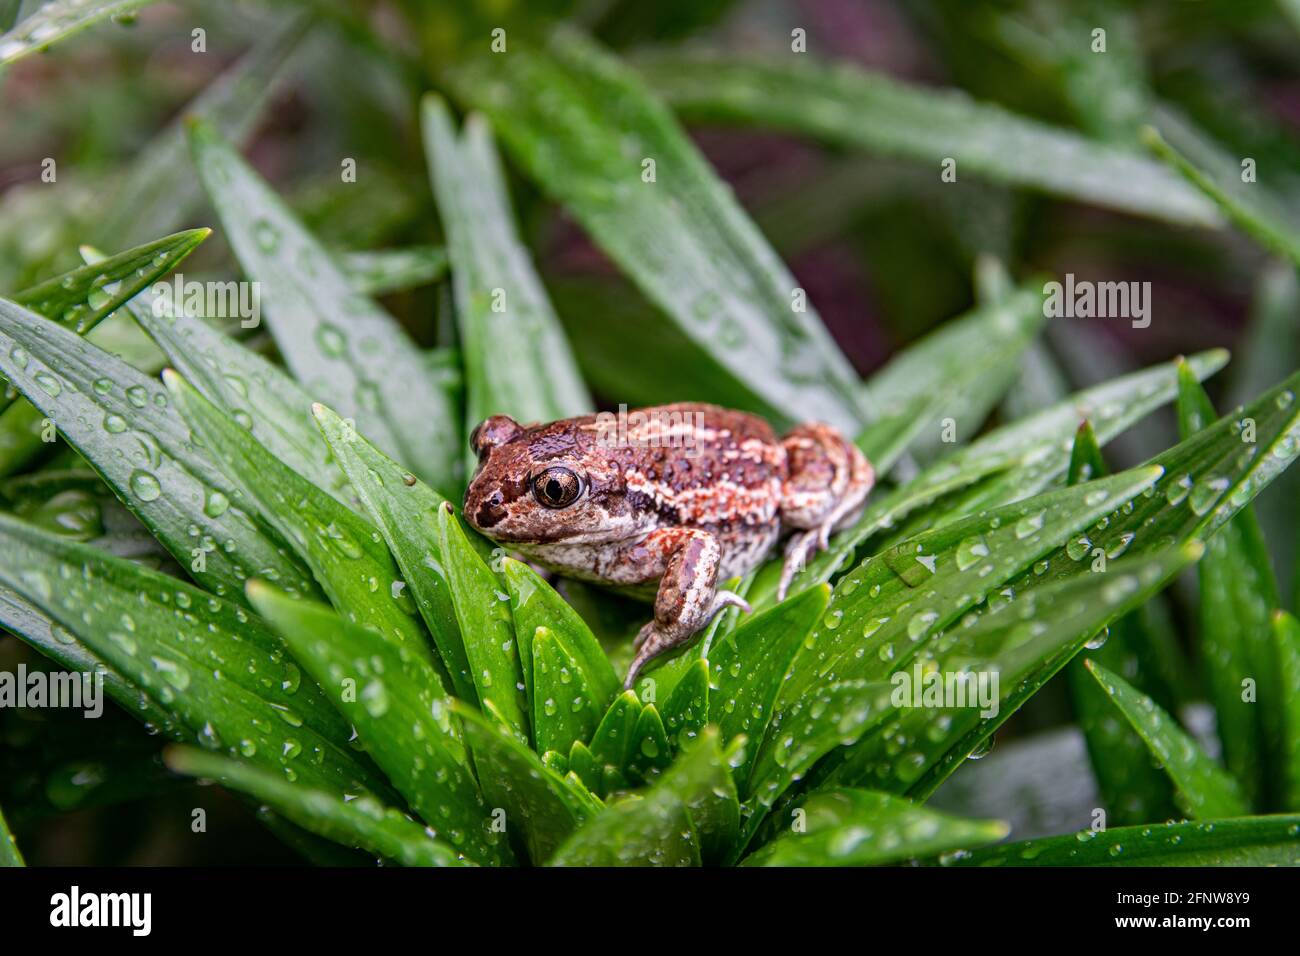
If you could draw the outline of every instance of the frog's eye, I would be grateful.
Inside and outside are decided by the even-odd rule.
[[[531,484],[534,497],[542,505],[549,508],[563,508],[575,502],[583,490],[583,480],[573,471],[563,466],[553,466],[533,476]]]

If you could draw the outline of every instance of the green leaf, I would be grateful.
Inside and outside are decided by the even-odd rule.
[[[126,711],[134,715],[153,731],[175,736],[179,731],[172,712],[151,699],[139,686],[125,677],[73,636],[51,616],[11,588],[0,586],[0,625],[67,671],[83,673],[103,673],[104,691]]]
[[[707,724],[710,716],[710,665],[708,659],[696,658],[691,664],[671,692],[663,708],[663,719],[665,730],[674,749],[679,750],[695,739]],[[724,742],[728,742],[724,732]]]
[[[852,432],[862,421],[853,372],[787,270],[666,109],[634,73],[580,35],[561,30],[541,46],[513,45],[509,57],[483,56],[454,68],[451,80],[460,97],[485,113],[514,156],[547,193],[565,205],[597,242],[691,342],[748,387],[760,408],[790,420],[816,417]],[[652,180],[646,160],[654,160]]]
[[[523,742],[529,740],[528,703],[509,596],[502,591],[500,579],[473,548],[449,504],[438,510],[438,540],[444,563],[443,570],[449,585],[471,675],[480,701],[486,709],[489,704]]]
[[[1008,824],[991,820],[966,820],[923,808],[891,794],[855,789],[838,789],[810,796],[792,813],[801,827],[792,827],[745,859],[744,866],[867,866],[886,865],[1001,840],[1010,831]]]
[[[864,736],[855,747],[817,769],[813,787],[862,786],[925,800],[967,757],[980,751],[998,728],[1072,658],[1107,621],[1142,604],[1203,551],[1198,542],[1148,558],[1133,558],[1111,564],[1107,572],[1081,574],[1040,590],[1018,589],[1027,593],[1003,594],[938,637],[913,659],[909,673],[898,669],[888,680],[901,695],[893,700],[895,712]],[[942,706],[916,706],[918,690],[924,694],[928,672],[943,676],[973,674],[977,682],[961,700],[954,685],[954,697]],[[983,689],[977,681],[985,674]]]
[[[189,748],[170,748],[165,755],[167,765],[177,773],[212,779],[266,803],[293,823],[324,838],[411,866],[440,867],[465,865],[464,857],[446,841],[431,837],[427,829],[399,811],[369,796],[347,801],[335,793],[290,783],[252,765]]]
[[[837,583],[824,619],[815,627],[790,669],[778,701],[778,711],[810,689],[831,679],[883,680],[896,669],[902,668],[927,640],[1054,549],[1080,537],[1085,528],[1150,487],[1161,474],[1160,468],[1138,468],[1117,476],[1046,493],[918,535],[873,556]]]
[[[545,626],[537,628],[532,643],[531,661],[534,673],[532,700],[532,722],[537,752],[553,751],[568,755],[575,741],[585,741],[591,738],[604,711],[603,702],[597,703],[587,683],[585,671],[560,638]]]
[[[243,581],[252,574],[276,577],[283,587],[307,594],[316,593],[311,578],[264,525],[233,501],[231,483],[204,450],[195,446],[184,423],[169,406],[167,394],[161,385],[65,328],[0,299],[0,370],[53,424],[195,580],[222,597],[243,602]]]
[[[1246,798],[1268,809],[1282,809],[1281,779],[1270,770],[1282,764],[1285,691],[1279,680],[1279,663],[1275,655],[1271,615],[1280,603],[1268,553],[1253,509],[1246,505],[1208,539],[1206,556],[1198,569],[1200,593],[1199,608],[1202,658],[1227,767],[1242,785]],[[1208,396],[1190,374],[1181,375],[1178,407],[1180,430],[1185,438],[1206,429],[1216,417]],[[1246,687],[1254,685],[1256,692],[1247,696]]]
[[[506,414],[522,422],[547,422],[586,413],[593,407],[550,301],[515,230],[502,171],[489,128],[481,117],[471,116],[458,137],[444,101],[430,93],[422,103],[422,127],[434,191],[447,236],[467,390],[467,432],[492,414]]]
[[[839,145],[917,161],[939,173],[944,158],[956,157],[959,177],[965,171],[990,180],[1180,224],[1217,225],[1220,221],[1213,206],[1162,168],[1129,150],[1098,143],[1068,131],[1013,114],[998,105],[973,101],[962,91],[925,89],[843,64],[828,66],[795,62],[798,56],[781,63],[748,62],[742,59],[666,53],[637,59],[639,70],[675,109],[692,118],[748,123],[809,135]]]
[[[731,785],[730,771],[720,748],[720,736],[715,728],[706,728],[698,740],[688,747],[643,796],[631,796],[611,805],[571,835],[549,860],[551,866],[693,866],[701,863],[701,827],[714,825],[721,819],[714,804],[716,791],[726,792]]]
[[[600,811],[600,803],[579,785],[574,785],[543,764],[536,754],[505,729],[500,718],[487,719],[473,708],[462,703],[454,703],[453,707],[460,719],[485,796],[491,806],[505,811],[505,824],[509,833],[522,832],[529,857],[534,864],[540,864],[550,856],[569,833]]]
[[[792,703],[777,706],[746,783],[742,787],[742,847],[753,837],[767,812],[795,781],[801,780],[822,759],[838,747],[846,747],[856,742],[868,728],[886,718],[890,711],[890,688],[888,684],[861,680],[839,680],[808,688]]]
[[[628,777],[636,785],[654,780],[672,762],[673,754],[668,741],[665,726],[654,704],[646,704],[639,715],[633,733],[627,768]]]
[[[969,851],[959,851],[940,858],[937,862],[951,866],[1166,866],[1185,867],[1208,866],[1295,866],[1300,864],[1300,816],[1266,816],[1204,822],[1187,822],[1093,830]]]
[[[250,506],[288,542],[308,566],[333,605],[350,622],[373,629],[390,642],[433,662],[424,633],[408,597],[393,585],[399,580],[397,567],[374,526],[369,524],[279,461],[232,418],[222,412],[173,371],[167,369],[162,377],[179,411],[235,483],[234,503]],[[283,582],[268,575],[260,575],[280,588]]]
[[[65,640],[74,638],[168,712],[176,739],[251,759],[277,774],[334,792],[355,792],[359,787],[384,796],[390,791],[369,765],[360,761],[348,746],[349,730],[313,681],[305,680],[277,637],[243,608],[164,575],[31,528],[14,519],[0,515],[0,582],[39,609],[60,627]]]
[[[907,515],[958,489],[968,488],[991,475],[999,476],[978,487],[978,493],[946,513],[950,521],[986,507],[1004,504],[1039,493],[1067,471],[1069,451],[1080,419],[1089,419],[1100,443],[1104,444],[1148,414],[1176,396],[1178,363],[1170,362],[1128,375],[1079,392],[1029,418],[994,429],[969,446],[935,463],[906,485],[870,501],[859,523],[833,538],[830,549],[809,561],[806,570],[794,578],[793,589],[826,581],[853,556],[860,545],[877,532],[896,525]],[[757,611],[774,603],[781,562],[771,562],[760,571],[748,598]],[[1192,356],[1187,363],[1198,377],[1206,377],[1226,364],[1228,353],[1218,349]]]
[[[988,604],[977,607],[963,618],[963,632],[978,632],[982,618],[1006,608],[1030,607],[1054,599],[1054,587],[1068,581],[1088,582],[1098,561],[1098,548],[1109,562],[1124,554],[1137,568],[1140,558],[1177,563],[1199,558],[1199,545],[1193,544],[1226,523],[1300,453],[1300,411],[1293,393],[1300,384],[1299,374],[1261,396],[1251,405],[1154,458],[1152,464],[1165,470],[1153,493],[1138,495],[1098,521],[1085,535],[1071,536],[1070,543],[1044,555],[1029,569],[1007,583]],[[953,767],[987,738],[996,725],[987,723],[976,727],[959,746],[948,748],[946,761],[921,776],[928,762],[924,759],[902,779],[913,797],[931,792]],[[1057,671],[1112,614],[1088,621],[1088,630],[1058,658],[1051,650],[1028,652],[1031,663],[1042,653],[1047,676]],[[1041,684],[1024,676],[1013,683],[1027,691],[1000,705],[1000,713],[1010,713]],[[1133,591],[1133,583],[1115,583],[1113,613],[1129,611],[1124,590]],[[828,778],[827,784],[882,786],[877,780]],[[862,579],[850,584],[860,571],[840,580],[830,607],[833,614],[839,589],[863,585]],[[1246,418],[1254,422],[1256,443],[1242,443],[1241,434]],[[1158,571],[1146,572],[1158,584],[1168,576]],[[880,769],[887,775],[894,774],[894,764],[885,762]],[[1082,601],[1075,615],[1089,611],[1087,601]],[[1093,482],[1068,491],[1086,490],[1101,483]],[[871,645],[861,655],[872,660]],[[1139,573],[1136,584],[1149,585]],[[865,768],[868,759],[862,756],[858,762]]]
[[[1094,661],[1086,661],[1086,666],[1101,687],[1147,745],[1152,755],[1163,767],[1175,784],[1180,807],[1190,818],[1203,819],[1246,815],[1249,809],[1238,785],[1231,775],[1215,764],[1177,723],[1148,697]]]
[[[317,404],[312,410],[321,433],[369,515],[383,535],[447,669],[456,695],[471,701],[478,700],[445,570],[445,558],[439,542],[439,511],[447,504],[446,499],[375,448],[329,409]]]
[[[1085,737],[1092,771],[1112,825],[1170,819],[1176,815],[1172,786],[1167,776],[1150,761],[1145,742],[1127,725],[1115,720],[1113,705],[1086,668],[1082,653],[1069,664],[1066,674],[1076,719]],[[1114,621],[1101,632],[1102,646],[1089,648],[1088,657],[1111,668],[1129,674],[1131,679],[1149,681],[1153,678],[1145,666],[1156,647],[1155,637],[1147,632],[1139,610]],[[1078,430],[1072,451],[1066,483],[1075,485],[1106,474],[1107,470],[1091,423],[1085,420]],[[1172,707],[1171,698],[1159,701]]]
[[[250,582],[249,595],[254,605],[282,637],[299,663],[317,680],[332,703],[354,728],[371,756],[415,810],[446,841],[477,863],[500,863],[509,860],[509,852],[499,834],[492,829],[491,813],[478,791],[450,710],[437,676],[428,660],[368,629],[350,625],[324,606],[285,597],[261,582]]]
[[[211,232],[205,228],[178,233],[128,250],[114,256],[55,277],[14,295],[11,301],[83,336],[104,319],[183,261]],[[14,398],[6,388],[0,396],[0,410],[6,409]]]
[[[1067,473],[1066,483],[1071,486],[1084,483],[1107,473],[1097,436],[1090,421],[1085,419],[1079,426],[1071,451]]]
[[[964,442],[971,437],[1019,373],[1021,356],[1045,323],[1041,281],[1025,286],[961,318],[945,323],[937,330],[897,354],[862,387],[872,417],[885,418],[905,413],[918,429],[917,438],[923,440],[919,450],[931,457],[944,447],[944,419],[955,421],[957,439]]]
[[[269,327],[288,366],[306,389],[350,419],[379,446],[441,491],[449,492],[458,486],[459,432],[444,393],[435,386],[420,352],[397,323],[371,300],[353,290],[343,272],[309,232],[292,215],[280,199],[209,125],[197,124],[190,127],[190,142],[196,165],[227,232],[227,237],[249,279],[259,282]]]
[[[282,369],[188,311],[184,295],[157,296],[145,291],[127,306],[129,312],[180,373],[212,403],[227,410],[281,461],[347,506],[351,506],[346,479],[332,461],[329,448],[305,412],[313,405],[310,396]],[[95,262],[99,255],[87,246],[81,250],[88,261]]]
[[[547,627],[559,641],[581,669],[584,682],[599,713],[603,713],[621,689],[621,681],[586,622],[555,590],[525,563],[504,557],[501,563],[506,590],[509,594],[525,681],[530,700],[536,697],[532,684],[532,648],[533,636],[539,627]]]
[[[176,117],[137,150],[121,178],[114,185],[107,205],[90,225],[92,242],[99,244],[136,240],[160,228],[175,228],[193,217],[204,192],[188,159],[184,122],[196,117],[212,124],[228,140],[238,143],[247,140],[262,120],[266,108],[283,89],[303,36],[308,33],[314,19],[308,10],[292,9],[257,27],[255,44],[175,113]]]
[[[1300,809],[1300,622],[1293,615],[1278,609],[1273,618],[1275,644],[1279,667],[1280,683],[1284,690],[1285,720],[1283,726],[1283,746],[1284,772],[1277,775],[1283,778],[1283,802],[1287,809]]]
[[[1228,220],[1264,247],[1300,266],[1300,232],[1291,224],[1274,216],[1270,210],[1255,203],[1248,204],[1219,185],[1169,144],[1154,127],[1145,127],[1141,134],[1142,141],[1153,153],[1162,159],[1217,206]]]
[[[13,835],[10,831],[2,813],[0,813],[0,867],[22,867],[26,865]]]
[[[133,14],[153,0],[64,0],[58,3],[48,3],[40,6],[8,32],[0,35],[0,67],[35,52],[42,51],[66,37],[109,17],[125,17]]]
[[[410,246],[402,248],[341,253],[338,257],[341,266],[346,273],[353,288],[364,295],[378,296],[434,284],[444,277],[448,268],[448,257],[446,249],[440,246]]]
[[[747,781],[761,742],[772,719],[777,696],[795,655],[824,613],[830,596],[830,588],[823,585],[805,591],[767,611],[752,617],[718,641],[709,651],[707,664],[710,677],[709,720],[718,726],[725,744],[743,734],[753,743],[744,760],[736,769],[736,780]]]
[[[571,753],[570,764],[593,792],[603,797],[611,792],[629,787],[628,769],[632,762],[637,741],[636,730],[643,706],[633,691],[628,690],[621,693],[612,703],[602,718],[588,746],[579,749],[589,751],[592,775],[585,774],[586,767],[577,767]]]

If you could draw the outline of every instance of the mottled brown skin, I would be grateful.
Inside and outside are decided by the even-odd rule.
[[[470,439],[480,462],[465,497],[465,518],[484,535],[561,574],[654,595],[654,618],[641,629],[625,686],[630,687],[647,661],[690,640],[728,604],[750,611],[746,602],[732,592],[716,590],[717,581],[745,574],[767,558],[785,532],[790,534],[779,590],[782,599],[792,577],[811,553],[826,546],[829,534],[857,519],[875,478],[870,464],[857,448],[829,426],[812,422],[798,426],[780,440],[762,418],[712,405],[685,403],[640,410],[659,419],[614,437],[608,429],[609,417],[586,416],[526,427],[503,415],[484,420]]]

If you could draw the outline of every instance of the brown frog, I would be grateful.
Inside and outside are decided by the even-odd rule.
[[[636,654],[624,684],[630,688],[647,661],[689,641],[729,604],[750,611],[742,597],[715,587],[718,581],[745,574],[767,558],[785,533],[790,532],[778,594],[783,599],[792,577],[810,555],[827,546],[828,535],[857,519],[875,479],[872,466],[856,446],[827,424],[804,423],[779,439],[766,421],[753,415],[707,404],[681,403],[618,413],[605,413],[525,426],[502,414],[485,419],[470,436],[479,464],[465,496],[464,516],[478,531],[540,565],[565,575],[654,596],[654,616],[635,639]]]

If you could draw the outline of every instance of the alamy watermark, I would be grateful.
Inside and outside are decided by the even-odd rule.
[[[627,404],[620,404],[617,412],[600,412],[595,416],[596,441],[603,447],[619,448],[640,447],[664,447],[681,449],[685,457],[693,457],[698,453],[701,437],[706,426],[704,412],[696,410],[653,408],[629,410]]]
[[[182,273],[176,272],[170,280],[157,282],[150,288],[153,294],[152,311],[155,318],[163,318],[183,312],[197,316],[238,320],[242,328],[251,329],[260,326],[261,291],[259,281],[208,281],[186,280]]]
[[[1151,323],[1151,285],[1150,281],[1136,282],[1076,280],[1073,273],[1066,273],[1065,282],[1051,281],[1044,285],[1044,316],[1050,318],[1120,318],[1131,320],[1132,328],[1147,328]]]
[[[94,719],[103,715],[103,671],[86,672],[46,671],[38,669],[29,671],[25,664],[19,663],[16,672],[0,671],[0,709],[34,709],[59,708],[84,710],[84,718]]]
[[[999,672],[995,670],[985,671],[954,671],[926,670],[918,660],[910,671],[898,671],[891,676],[891,704],[897,708],[978,708],[981,717],[988,719],[997,716],[999,709]]]

